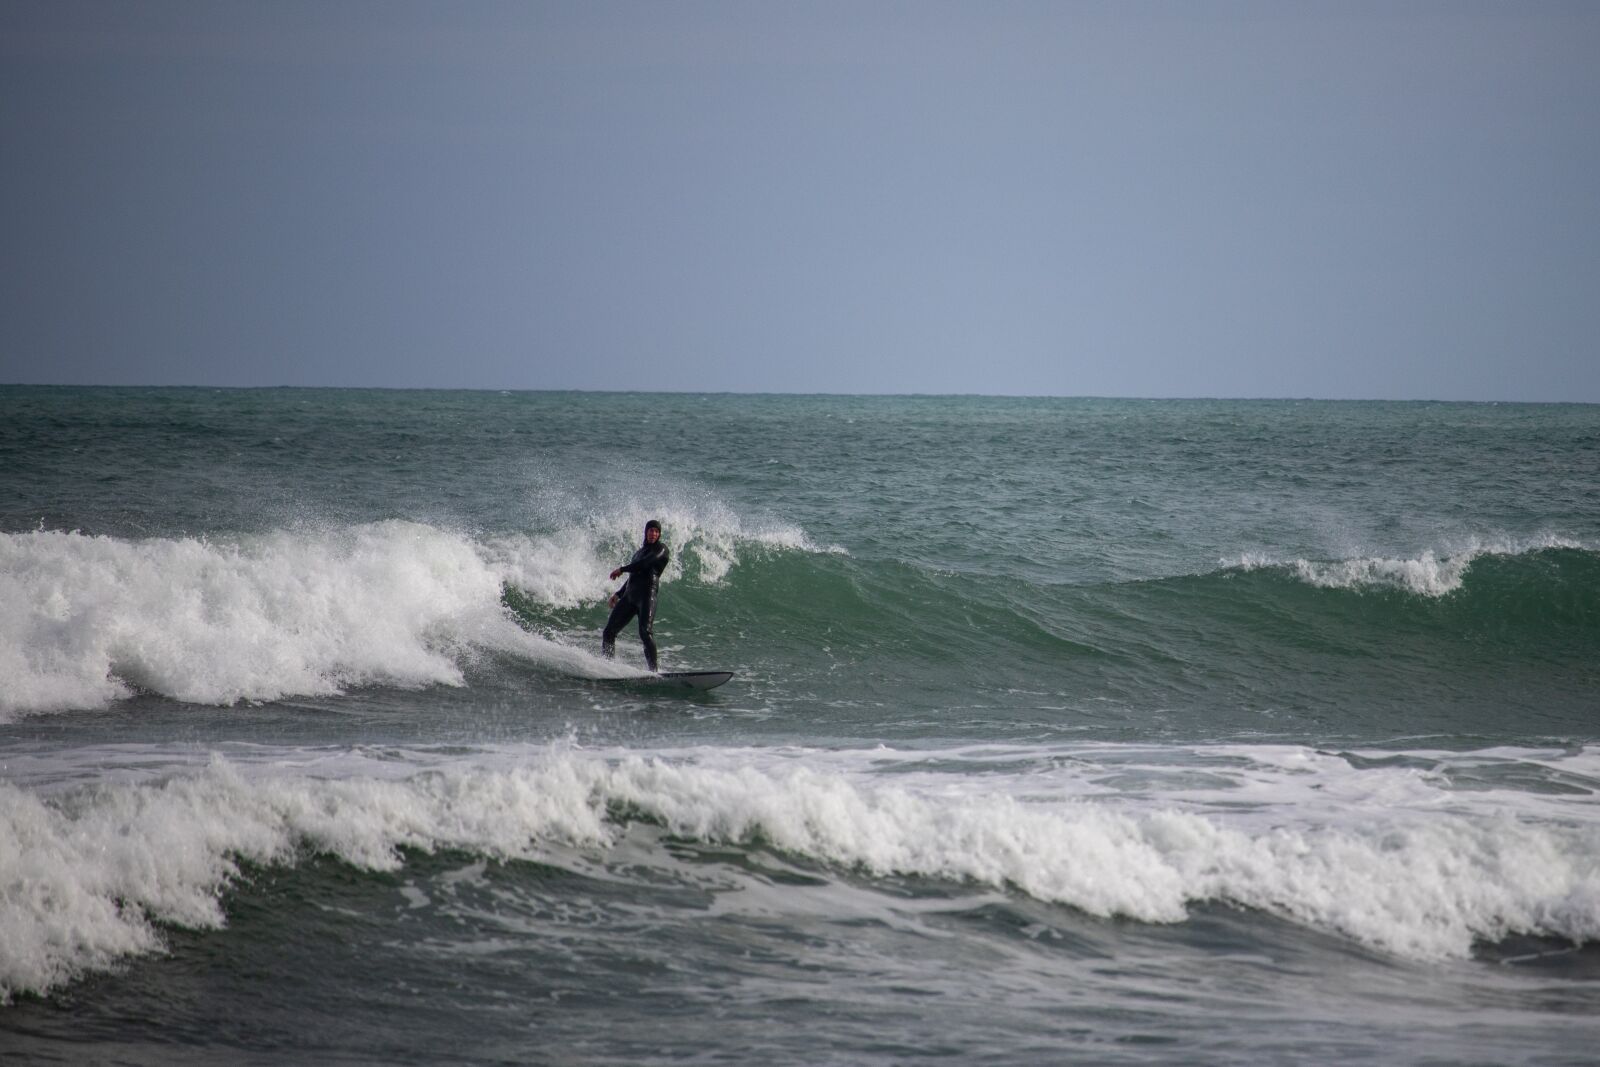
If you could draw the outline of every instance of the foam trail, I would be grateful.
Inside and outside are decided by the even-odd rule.
[[[1174,797],[1156,805],[1120,797],[1084,799],[1078,779],[1044,791],[1038,773],[957,778],[882,776],[809,755],[784,763],[710,750],[695,757],[602,756],[561,747],[499,759],[443,757],[431,769],[348,757],[322,764],[330,779],[306,767],[241,765],[220,759],[172,777],[42,795],[0,784],[0,995],[46,990],[125,955],[158,948],[157,922],[208,928],[222,924],[221,895],[239,873],[239,863],[286,864],[309,852],[333,855],[357,867],[388,871],[403,863],[399,848],[458,849],[490,857],[561,861],[548,848],[608,849],[625,819],[641,818],[676,836],[777,850],[870,875],[907,874],[1011,889],[1097,915],[1176,923],[1194,902],[1218,899],[1270,912],[1419,960],[1464,957],[1476,941],[1523,931],[1584,941],[1600,939],[1600,827],[1588,810],[1537,797],[1538,817],[1509,815],[1501,797],[1453,794],[1454,809],[1441,809],[1439,788],[1409,771],[1355,771],[1342,761],[1294,760],[1298,774],[1322,775],[1351,815],[1329,822],[1302,802],[1276,808],[1270,820],[1239,818]]]

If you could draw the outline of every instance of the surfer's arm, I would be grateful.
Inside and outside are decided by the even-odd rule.
[[[610,574],[613,579],[624,573],[631,575],[645,573],[654,568],[663,568],[670,557],[670,553],[665,546],[660,546],[659,550],[627,564],[621,566]]]

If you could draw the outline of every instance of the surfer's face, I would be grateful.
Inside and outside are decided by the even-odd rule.
[[[659,540],[660,532],[657,528],[652,527],[645,530],[645,542],[648,544],[654,544]]]

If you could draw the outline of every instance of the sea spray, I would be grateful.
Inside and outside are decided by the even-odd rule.
[[[712,585],[724,582],[740,559],[777,551],[844,554],[839,546],[818,546],[797,526],[776,521],[745,518],[719,500],[696,500],[647,507],[637,501],[595,516],[567,517],[553,531],[491,535],[484,538],[483,555],[507,584],[545,606],[570,608],[603,601],[611,588],[604,576],[636,550],[645,522],[653,518],[664,524],[664,536],[674,556],[662,579],[667,584],[682,580]]]

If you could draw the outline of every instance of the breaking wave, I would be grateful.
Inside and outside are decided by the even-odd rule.
[[[1585,546],[1566,538],[1548,535],[1539,538],[1510,541],[1471,540],[1461,547],[1440,553],[1430,549],[1413,558],[1365,557],[1327,561],[1299,559],[1283,563],[1260,555],[1245,555],[1237,565],[1241,570],[1282,569],[1291,573],[1302,582],[1320,588],[1353,590],[1374,589],[1393,589],[1434,599],[1460,591],[1470,568],[1482,559],[1525,557],[1548,550],[1564,549],[1582,551]]]
[[[911,875],[1008,889],[1088,913],[1159,923],[1182,922],[1191,904],[1218,900],[1273,913],[1407,958],[1466,957],[1475,943],[1525,931],[1583,942],[1600,938],[1600,826],[1592,817],[1597,752],[1490,754],[1570,782],[1551,796],[1505,790],[1461,793],[1425,759],[1368,762],[1288,748],[1198,754],[1234,777],[1232,798],[1179,789],[1150,796],[1108,791],[1094,751],[1062,761],[1037,756],[1025,771],[949,776],[883,764],[966,757],[960,753],[751,753],[720,749],[638,756],[558,748],[452,758],[420,772],[415,762],[381,765],[356,751],[321,767],[229,762],[221,757],[168,777],[39,792],[0,783],[0,997],[47,990],[128,956],[160,950],[159,924],[212,929],[224,924],[222,896],[249,866],[293,864],[323,854],[368,871],[394,870],[406,864],[403,850],[457,850],[495,859],[562,863],[559,849],[603,854],[634,821],[677,837],[752,849],[771,849],[866,876]],[[1237,787],[1247,787],[1253,805],[1237,806]]]
[[[231,539],[167,538],[136,540],[53,531],[0,534],[0,601],[10,606],[0,618],[0,720],[27,713],[101,707],[142,689],[188,702],[223,705],[295,695],[328,695],[359,685],[461,685],[464,665],[483,652],[507,652],[588,675],[604,669],[589,654],[520,627],[501,601],[508,585],[551,606],[599,602],[607,594],[606,573],[632,551],[631,529],[645,520],[641,511],[546,535],[502,535],[480,539],[424,524],[396,520],[323,529],[283,530]],[[718,583],[750,548],[818,551],[799,530],[783,526],[751,527],[724,509],[664,515],[678,555],[664,580]]]

